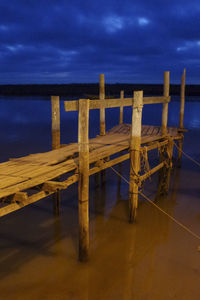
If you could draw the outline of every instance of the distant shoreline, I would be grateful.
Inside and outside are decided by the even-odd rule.
[[[69,97],[69,96],[78,97],[87,97],[87,95],[98,96],[99,90],[99,84],[44,84],[14,85],[0,85],[0,95],[9,96],[49,96],[53,95]],[[125,95],[132,95],[134,90],[143,90],[145,95],[162,95],[163,91],[163,84],[122,84],[118,83],[116,84],[106,84],[106,96],[119,97],[121,89],[125,91]],[[200,96],[200,85],[186,85],[186,96]],[[171,84],[170,87],[170,95],[180,95],[180,85],[175,85]]]

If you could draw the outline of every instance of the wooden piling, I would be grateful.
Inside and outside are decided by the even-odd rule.
[[[161,147],[160,150],[160,163],[164,163],[163,168],[159,170],[158,183],[157,195],[156,197],[158,200],[161,195],[165,195],[168,193],[170,181],[171,171],[172,167],[173,151],[173,145],[174,147],[173,139],[169,138],[168,143],[168,144]]]
[[[78,134],[79,156],[79,261],[87,261],[89,256],[89,136],[89,99],[79,99],[79,113]]]
[[[165,135],[167,134],[167,129],[168,113],[168,103],[164,103],[163,105],[162,116],[162,134]],[[170,75],[169,71],[165,71],[167,72],[164,72],[164,89],[163,94],[165,97],[169,97],[169,87],[170,89],[169,82],[169,75]]]
[[[123,106],[121,103],[120,110],[120,118],[119,123],[122,124],[123,124]],[[120,93],[120,96],[121,102],[124,98],[124,93],[123,89]]]
[[[184,138],[183,134],[182,133],[182,138],[177,141],[178,147],[178,154],[177,163],[177,167],[179,168],[181,167],[182,155],[183,146]]]
[[[181,87],[180,104],[180,109],[179,124],[179,128],[182,129],[184,128],[183,122],[184,116],[185,98],[185,84],[186,70],[185,68],[181,79]],[[177,166],[180,167],[181,167],[182,154],[183,144],[183,140],[184,138],[183,133],[179,133],[182,135],[182,138],[178,140],[178,153]]]
[[[182,130],[184,128],[183,123],[184,114],[185,98],[185,82],[186,70],[185,68],[181,79],[181,94],[180,101],[181,99],[180,104],[180,115],[179,122],[179,126]]]
[[[51,98],[51,102],[52,120],[52,150],[54,150],[60,148],[60,101],[59,96],[52,96]],[[56,191],[53,197],[53,205],[54,213],[57,217],[60,213],[60,191]]]
[[[99,98],[101,101],[102,107],[101,105],[100,112],[100,135],[105,135],[105,107],[103,105],[105,101],[105,87],[104,74],[100,74],[99,80],[100,78],[99,85]]]
[[[134,92],[134,96],[132,108],[132,125],[131,129],[130,146],[130,172],[129,195],[129,220],[131,224],[135,219],[136,217],[136,212],[138,204],[138,190],[139,180],[140,162],[140,158],[141,136],[142,115],[143,99],[143,91],[136,91],[138,92]]]
[[[59,216],[60,214],[60,191],[56,191],[54,195],[54,199],[53,206],[54,214],[55,216]]]
[[[173,150],[174,144],[172,139],[169,139],[169,141],[167,147],[167,153],[168,157],[167,160],[167,164],[164,168],[164,181],[163,192],[164,194],[168,194],[169,189],[170,179],[172,167],[173,165],[172,166]]]
[[[60,101],[59,96],[53,96],[51,97],[51,101],[52,119],[52,150],[60,148]]]

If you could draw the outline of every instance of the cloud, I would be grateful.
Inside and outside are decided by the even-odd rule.
[[[57,83],[66,82],[97,82],[99,73],[105,72],[109,82],[121,81],[126,82],[161,82],[163,71],[170,68],[174,75],[173,80],[177,82],[184,67],[188,68],[191,82],[198,83],[198,73],[199,51],[200,5],[198,1],[173,0],[139,0],[132,1],[128,0],[110,0],[98,2],[90,0],[59,1],[43,0],[39,1],[29,0],[15,0],[9,1],[1,0],[0,7],[0,83],[16,83],[53,82]]]

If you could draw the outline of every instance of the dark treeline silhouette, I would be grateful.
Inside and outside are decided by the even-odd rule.
[[[54,95],[68,97],[87,97],[89,98],[96,95],[98,96],[99,90],[99,84],[89,84],[41,84],[19,85],[0,85],[0,95],[17,96],[29,96],[33,95],[38,96],[49,96]],[[117,83],[115,84],[106,84],[106,96],[119,97],[121,89],[125,91],[125,96],[131,96],[134,90],[143,90],[145,95],[162,95],[163,91],[163,84],[123,84]],[[200,96],[200,85],[186,85],[186,96]],[[180,95],[180,85],[173,85],[173,83],[170,87],[170,95]]]

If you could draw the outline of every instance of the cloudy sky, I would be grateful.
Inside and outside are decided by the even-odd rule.
[[[200,0],[190,0],[90,0],[0,0],[0,84],[11,83],[61,83],[84,82],[97,82],[99,73],[105,73],[106,82],[161,83],[164,70],[171,70],[171,82],[179,83],[183,67],[187,68],[187,83],[200,84]]]

